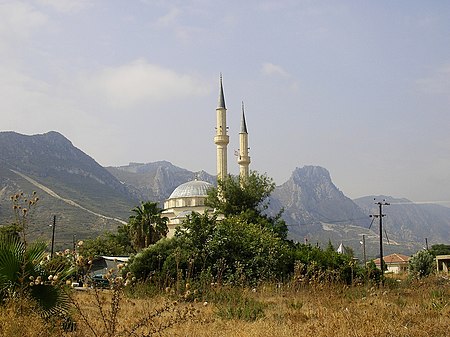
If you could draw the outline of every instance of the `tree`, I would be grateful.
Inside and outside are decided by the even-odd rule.
[[[254,210],[260,213],[268,208],[268,204],[267,199],[275,188],[275,184],[272,179],[265,175],[261,175],[253,171],[246,179],[241,180],[240,176],[233,176],[229,175],[225,180],[219,180],[218,184],[218,188],[213,188],[208,191],[208,197],[206,201],[207,206],[214,208],[226,217],[233,215],[237,215],[248,210]]]
[[[84,240],[82,245],[79,248],[79,252],[81,256],[93,258],[99,256],[105,255],[112,256],[124,256],[129,255],[136,252],[135,251],[132,246],[132,244],[128,236],[121,235],[123,227],[119,227],[118,233],[116,234],[107,232],[102,235],[97,237],[93,239]]]
[[[233,176],[229,175],[225,180],[219,180],[217,188],[210,189],[205,204],[227,217],[238,216],[247,223],[259,224],[262,227],[267,227],[284,239],[287,237],[287,227],[284,221],[281,217],[283,210],[274,216],[271,216],[266,213],[269,203],[268,198],[275,188],[275,184],[272,179],[265,175],[261,175],[253,171],[247,178],[243,180],[238,176]]]
[[[450,255],[450,245],[442,244],[434,244],[436,245],[432,245],[430,250],[429,250],[431,254],[435,257],[438,255]]]
[[[131,211],[135,213],[129,217],[129,229],[135,250],[138,251],[156,242],[167,235],[168,231],[167,223],[169,218],[165,217],[162,217],[161,214],[163,210],[158,207],[157,203],[148,201],[149,202],[142,202],[140,206],[133,208]]]
[[[432,254],[427,250],[420,250],[410,258],[408,268],[409,272],[414,276],[421,278],[421,277],[425,277],[429,275],[433,272],[434,268],[434,258]]]

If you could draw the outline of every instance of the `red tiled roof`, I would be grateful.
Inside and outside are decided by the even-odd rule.
[[[383,257],[384,262],[387,264],[404,264],[408,263],[409,259],[409,256],[408,256],[401,254],[394,253]],[[380,259],[378,258],[374,260],[374,262],[376,265],[380,265]]]

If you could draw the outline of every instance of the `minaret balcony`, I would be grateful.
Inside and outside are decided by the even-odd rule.
[[[251,160],[250,162],[250,157],[248,156],[239,156],[238,160],[238,164],[241,165],[246,165],[250,164]]]
[[[229,136],[227,135],[216,135],[214,138],[214,143],[218,145],[225,145],[229,143]]]

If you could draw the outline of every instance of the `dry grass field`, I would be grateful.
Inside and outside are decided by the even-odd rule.
[[[196,301],[186,301],[173,295],[158,295],[146,298],[134,298],[109,290],[90,290],[74,292],[73,299],[80,311],[74,310],[73,315],[77,323],[77,329],[73,332],[62,332],[57,324],[46,323],[29,308],[18,310],[17,303],[0,309],[0,336],[9,336],[142,336],[275,336],[279,337],[302,336],[326,337],[333,336],[404,336],[412,337],[425,336],[446,337],[450,335],[450,279],[442,277],[432,277],[419,281],[390,281],[388,286],[377,288],[363,285],[350,287],[332,285],[285,286],[268,285],[253,289],[231,288],[211,289]]]

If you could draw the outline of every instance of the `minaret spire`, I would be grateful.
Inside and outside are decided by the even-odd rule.
[[[248,152],[249,152],[248,141],[248,135],[244,108],[244,104],[242,101],[242,110],[241,129],[239,135],[239,140],[240,146],[238,159],[238,163],[240,167],[240,179],[242,184],[244,180],[248,178],[249,174],[249,170],[250,158]]]
[[[223,89],[222,78],[222,74],[220,74],[220,87],[218,103],[218,108],[225,109],[226,109],[224,94]]]
[[[214,142],[217,148],[217,179],[224,181],[228,174],[227,171],[227,146],[229,142],[229,137],[227,134],[228,128],[226,122],[226,109],[223,88],[222,78],[222,74],[220,74],[220,85],[218,105],[216,109],[217,122],[216,123],[216,135],[214,138]]]

